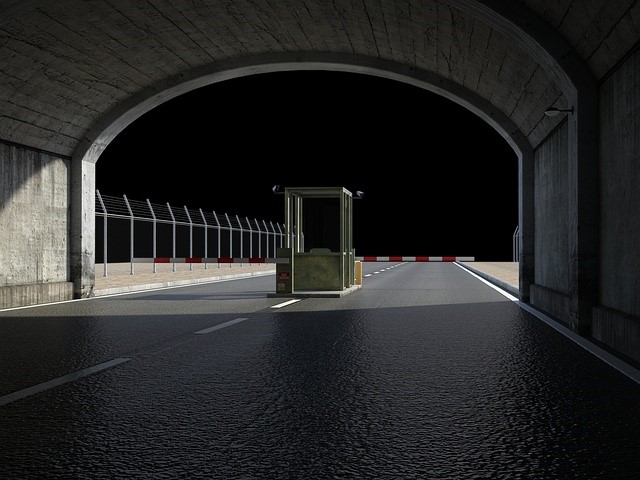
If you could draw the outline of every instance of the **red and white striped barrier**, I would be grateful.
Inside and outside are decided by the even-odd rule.
[[[215,258],[193,257],[154,257],[148,258],[134,258],[132,263],[153,263],[157,264],[180,263],[210,263],[227,264],[238,263],[242,264],[277,263],[288,263],[288,258],[272,258],[256,257],[242,258],[220,257]]]
[[[446,262],[469,261],[474,261],[475,257],[451,256],[364,256],[362,257],[356,257],[356,260],[367,262]]]
[[[181,263],[196,263],[229,264],[235,263],[242,264],[249,264],[272,263],[289,264],[288,258],[276,258],[254,257],[243,258],[221,257],[210,258],[198,257],[144,257],[142,258],[134,258],[132,263],[153,263],[158,264]],[[443,262],[474,261],[476,257],[452,256],[362,256],[355,259],[364,262]]]

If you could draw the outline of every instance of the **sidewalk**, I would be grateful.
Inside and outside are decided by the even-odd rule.
[[[190,264],[186,263],[166,264],[155,264],[156,273],[153,272],[154,264],[148,263],[133,263],[134,270],[131,274],[131,263],[107,263],[107,276],[104,276],[104,264],[96,264],[95,271],[95,282],[94,295],[99,296],[183,285],[210,282],[223,279],[236,278],[251,276],[275,274],[275,264]]]
[[[275,264],[207,264],[186,264],[182,263],[170,264],[155,264],[156,272],[153,272],[154,265],[149,263],[135,263],[131,274],[131,263],[107,263],[107,276],[104,276],[104,264],[96,264],[94,296],[99,296],[198,283],[204,283],[224,279],[275,274]],[[518,262],[459,262],[471,271],[502,288],[517,297],[519,280]]]

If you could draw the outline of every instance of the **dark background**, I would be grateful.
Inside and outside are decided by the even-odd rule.
[[[517,157],[503,138],[481,119],[459,105],[420,88],[377,77],[349,73],[300,71],[262,74],[221,82],[189,93],[161,105],[134,122],[111,143],[97,162],[97,187],[103,195],[119,196],[126,194],[129,199],[209,211],[284,223],[284,196],[272,194],[271,186],[337,186],[366,193],[362,200],[354,200],[354,244],[357,255],[475,256],[476,260],[512,261],[512,236],[517,224]]]

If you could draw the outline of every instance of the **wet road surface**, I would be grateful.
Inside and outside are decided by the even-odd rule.
[[[287,299],[267,297],[275,288],[275,276],[268,276],[94,299],[0,312],[0,479],[113,479],[117,478],[306,479],[458,479],[473,478],[546,479],[637,478],[640,462],[640,385],[561,334],[460,267],[450,263],[363,264],[365,276],[362,289],[341,298],[306,298],[281,307]]]

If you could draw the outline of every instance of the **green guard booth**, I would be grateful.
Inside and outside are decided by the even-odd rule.
[[[276,296],[340,296],[361,287],[361,282],[356,282],[355,273],[355,252],[353,248],[353,229],[352,225],[353,209],[353,198],[351,192],[342,187],[302,187],[298,188],[285,188],[284,194],[285,204],[285,247],[277,250],[276,269]],[[304,231],[303,218],[305,199],[339,199],[332,204],[339,204],[338,225],[333,225],[333,229],[339,229],[339,249],[334,249],[321,247],[317,247],[304,251]],[[323,226],[324,229],[332,226]]]

